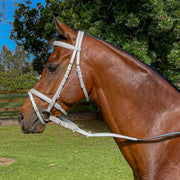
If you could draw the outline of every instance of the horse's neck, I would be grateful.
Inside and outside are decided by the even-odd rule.
[[[179,123],[175,126],[170,126],[170,122],[178,118],[173,115],[174,114],[180,118],[180,100],[179,92],[172,87],[161,77],[148,67],[133,57],[126,53],[118,50],[105,43],[103,45],[105,49],[96,49],[103,55],[98,55],[95,59],[91,61],[95,73],[92,74],[94,81],[94,89],[92,92],[91,98],[99,105],[103,115],[109,127],[112,132],[140,138],[146,138],[173,131],[179,131]],[[129,146],[129,144],[120,139],[116,139],[117,143],[125,157],[132,167],[137,166],[136,157],[140,158],[145,154],[151,153],[143,145],[140,153],[135,146]],[[143,161],[139,160],[138,163],[147,163],[148,160],[145,156]],[[138,153],[142,155],[138,157]]]
[[[108,44],[104,43],[104,48],[102,56],[98,55],[94,62],[93,68],[95,69],[94,79],[95,85],[94,97],[93,98],[100,107],[107,120],[107,123],[114,121],[114,125],[113,130],[116,131],[120,131],[128,135],[137,135],[133,129],[132,133],[132,127],[135,126],[137,131],[144,132],[146,136],[148,131],[149,127],[153,128],[153,127],[159,120],[163,120],[163,122],[168,114],[166,114],[177,110],[175,109],[179,107],[179,92],[173,88],[170,84],[151,69],[138,60],[126,53],[115,48]],[[164,127],[160,126],[161,130],[158,132],[153,133],[162,133]],[[138,128],[137,124],[141,124]],[[154,127],[154,128],[158,130],[158,127]],[[131,131],[127,130],[131,128]],[[131,127],[128,126],[131,124]]]

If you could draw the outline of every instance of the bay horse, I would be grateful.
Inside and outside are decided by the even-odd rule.
[[[75,104],[85,97],[89,98],[98,105],[109,128],[112,133],[122,134],[139,138],[150,137],[171,132],[180,132],[180,93],[158,74],[149,67],[125,51],[121,50],[106,42],[81,33],[76,32],[55,18],[55,22],[56,28],[61,37],[61,41],[55,41],[54,45],[54,49],[44,68],[41,76],[38,82],[30,92],[28,97],[21,108],[18,119],[21,125],[23,133],[39,133],[45,131],[45,123],[42,118],[48,119],[50,114],[57,117],[68,110]],[[114,138],[120,150],[132,169],[135,180],[180,180],[180,136],[172,136],[151,141],[139,142],[135,142],[119,138]],[[78,60],[79,64],[72,61],[72,56]],[[42,112],[46,109],[50,109],[44,112]],[[80,70],[76,72],[79,67]]]

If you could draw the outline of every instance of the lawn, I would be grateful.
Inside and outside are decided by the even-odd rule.
[[[3,180],[111,180],[133,180],[132,171],[122,156],[117,146],[112,138],[87,138],[57,125],[48,125],[44,133],[40,134],[34,134],[26,135],[21,132],[20,127],[13,126],[9,127],[0,127],[0,157],[9,157],[16,160],[14,163],[8,166],[0,166],[0,179]],[[90,129],[94,131],[101,129],[103,131],[107,128],[104,128],[103,122],[96,122],[96,128]],[[95,122],[91,121],[90,128],[95,126]]]

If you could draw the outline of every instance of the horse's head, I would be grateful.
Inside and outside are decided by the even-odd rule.
[[[72,105],[84,98],[86,92],[89,93],[91,86],[90,72],[88,66],[86,62],[88,58],[86,52],[89,46],[85,42],[88,37],[86,36],[83,37],[82,31],[80,34],[77,32],[71,29],[56,19],[55,18],[55,23],[57,31],[62,37],[61,41],[55,41],[54,44],[54,49],[44,68],[41,76],[38,82],[30,92],[28,97],[21,108],[20,113],[18,119],[22,127],[22,131],[25,133],[32,133],[43,132],[45,128],[44,123],[44,118],[47,119],[50,114],[58,116],[72,107]],[[77,57],[78,55],[78,51],[81,59],[80,64],[81,69],[77,71],[78,67]],[[81,79],[81,73],[84,81],[80,83]],[[82,89],[83,83],[85,88],[84,89],[84,93]],[[74,61],[72,61],[73,55],[74,57]],[[60,46],[58,43],[60,42]]]

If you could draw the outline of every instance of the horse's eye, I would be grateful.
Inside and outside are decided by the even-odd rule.
[[[57,69],[57,65],[53,64],[50,63],[47,67],[48,71],[51,72],[55,72]]]

